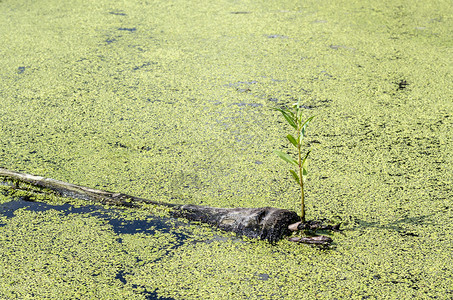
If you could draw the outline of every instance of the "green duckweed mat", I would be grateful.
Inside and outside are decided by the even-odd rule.
[[[154,206],[143,210],[111,210],[112,220],[91,212],[68,213],[60,209],[62,199],[39,198],[48,205],[45,209],[13,206],[19,199],[5,192],[1,194],[0,233],[0,299],[449,299],[453,298],[452,111],[453,8],[450,1],[166,1],[112,1],[0,0],[0,167],[159,201],[226,207],[251,207],[272,206],[298,211],[298,191],[285,164],[271,151],[290,149],[285,137],[290,129],[271,107],[290,105],[302,97],[307,116],[316,115],[309,128],[306,147],[311,149],[306,187],[307,218],[328,218],[343,222],[344,233],[334,233],[332,250],[322,250],[284,240],[275,245],[242,239],[205,227],[166,218],[172,228],[126,232],[117,231],[113,219],[128,225],[131,220],[151,221],[167,215]],[[84,203],[71,201],[76,208]]]

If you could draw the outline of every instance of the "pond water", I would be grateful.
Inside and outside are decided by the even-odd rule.
[[[53,203],[51,198],[32,205],[2,193],[0,197],[0,298],[125,299],[447,299],[453,297],[453,266],[452,143],[452,7],[449,1],[276,1],[112,1],[0,0],[0,70],[0,167],[52,178],[84,186],[129,194],[157,201],[225,207],[277,207],[299,211],[298,192],[286,165],[275,156],[272,150],[291,151],[285,137],[291,130],[272,106],[288,106],[302,98],[305,118],[316,116],[307,131],[306,149],[311,150],[306,188],[306,218],[340,219],[346,231],[333,234],[334,246],[327,251],[283,240],[276,245],[240,239],[222,232],[172,219],[154,207],[139,211],[96,208],[77,201]]]
[[[107,209],[94,205],[84,205],[79,207],[75,207],[69,203],[65,203],[60,205],[50,205],[46,203],[24,200],[22,196],[18,199],[0,204],[0,214],[9,218],[15,217],[15,211],[19,209],[24,209],[28,211],[43,212],[50,210],[61,212],[65,215],[74,214],[87,214],[107,221],[111,226],[113,231],[117,234],[131,234],[140,233],[153,234],[157,231],[168,233],[174,226],[173,224],[169,224],[162,218],[156,216],[151,219],[145,220],[136,219],[128,220],[123,219],[120,215],[115,214],[115,210],[111,209]]]

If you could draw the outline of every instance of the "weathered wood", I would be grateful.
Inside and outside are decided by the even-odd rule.
[[[292,224],[289,225],[288,228],[291,231],[296,231],[300,230],[309,231],[326,230],[331,231],[341,231],[340,227],[341,223],[333,225],[329,224],[324,224],[324,220],[308,220],[310,221],[303,222],[299,222]]]
[[[173,215],[191,220],[198,221],[212,225],[227,231],[231,231],[240,235],[244,235],[248,237],[255,238],[265,239],[271,242],[275,242],[279,240],[284,236],[290,234],[290,230],[288,229],[288,225],[301,219],[296,213],[292,211],[270,207],[256,208],[216,208],[203,206],[189,205],[184,205],[173,210]]]
[[[3,177],[12,181],[18,181],[28,183],[34,186],[52,190],[61,196],[84,200],[87,200],[109,205],[114,205],[131,207],[138,206],[142,203],[146,203],[171,207],[180,206],[176,204],[172,204],[154,201],[124,194],[105,191],[82,186],[77,185],[50,178],[28,174],[18,172],[0,168],[0,177]]]
[[[332,244],[332,239],[329,237],[321,235],[317,236],[307,237],[293,237],[288,239],[289,241],[302,243],[320,245],[330,245],[331,242]]]
[[[290,233],[288,226],[293,223],[299,221],[300,217],[293,211],[269,207],[259,208],[216,208],[204,206],[174,204],[154,201],[124,194],[105,191],[81,186],[49,178],[12,171],[0,167],[0,177],[13,182],[18,181],[27,183],[33,186],[52,190],[61,196],[93,201],[104,204],[137,207],[144,203],[164,206],[173,208],[171,214],[176,217],[183,217],[192,221],[198,221],[212,225],[226,231],[230,231],[253,238],[258,238],[272,242],[276,242],[286,235]]]

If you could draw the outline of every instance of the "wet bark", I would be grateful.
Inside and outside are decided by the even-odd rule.
[[[332,239],[329,237],[321,235],[317,235],[319,236],[303,237],[293,237],[288,239],[289,241],[302,243],[318,245],[324,245],[322,246],[330,245],[331,242],[332,244]]]
[[[155,201],[118,193],[89,188],[49,178],[11,171],[0,167],[0,182],[7,182],[14,187],[18,189],[18,183],[23,182],[38,188],[40,192],[54,192],[60,196],[93,201],[103,204],[133,207],[139,207],[144,203],[164,206],[173,208],[171,214],[175,217],[182,217],[192,221],[199,221],[219,228],[226,231],[232,231],[239,235],[266,240],[270,242],[276,242],[292,232],[287,226],[300,220],[300,218],[295,212],[287,210],[270,207],[256,208],[217,208],[205,206],[175,204]]]
[[[290,225],[289,228],[292,231],[302,230],[305,231],[315,231],[319,230],[336,231],[341,231],[340,228],[340,224],[325,224],[324,221],[329,221],[327,220],[308,220],[310,221],[302,222],[298,222]]]
[[[171,207],[178,206],[177,204],[173,204],[154,201],[124,194],[95,189],[77,185],[50,178],[28,174],[18,172],[0,168],[0,177],[5,179],[0,181],[11,182],[12,187],[16,187],[19,182],[27,183],[39,189],[40,192],[46,192],[46,189],[52,191],[61,196],[77,199],[93,201],[101,204],[122,206],[131,207],[140,207],[142,203],[146,203]]]
[[[223,230],[235,232],[240,235],[244,235],[251,238],[265,239],[272,243],[291,233],[288,227],[291,224],[301,219],[295,212],[287,210],[270,207],[256,208],[216,208],[204,206],[188,205],[182,205],[174,210],[173,214],[178,217],[183,217],[190,220],[203,222],[217,227]]]
[[[301,231],[305,232],[306,236],[296,237],[292,237],[287,240],[300,243],[310,244],[323,247],[327,247],[334,241],[330,237],[322,235],[317,235],[317,231],[331,231],[338,232],[342,231],[340,228],[341,223],[339,224],[326,224],[323,222],[331,222],[328,220],[325,219],[321,220],[311,220],[304,222],[299,222],[292,224],[288,227],[290,231]]]

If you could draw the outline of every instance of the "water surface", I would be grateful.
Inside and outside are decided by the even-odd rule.
[[[344,234],[334,234],[335,245],[329,252],[285,241],[272,246],[264,242],[239,243],[225,234],[223,239],[212,239],[212,230],[202,226],[175,227],[167,232],[118,233],[106,218],[88,213],[67,214],[57,209],[34,210],[16,209],[13,216],[0,216],[0,296],[6,298],[54,298],[141,299],[162,297],[178,299],[408,299],[452,298],[452,142],[452,9],[450,1],[215,1],[74,1],[70,3],[52,0],[33,1],[7,0],[0,1],[0,147],[1,167],[101,189],[115,191],[159,201],[229,207],[274,206],[298,211],[298,194],[285,164],[272,153],[274,149],[291,151],[285,138],[290,130],[270,107],[290,105],[302,97],[306,116],[316,115],[308,130],[306,149],[311,149],[306,197],[308,218],[335,218],[344,221]],[[126,212],[130,219],[146,218],[146,212]],[[179,232],[190,240],[176,247]],[[2,203],[9,203],[14,199],[1,195]]]

